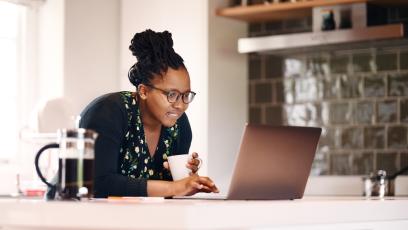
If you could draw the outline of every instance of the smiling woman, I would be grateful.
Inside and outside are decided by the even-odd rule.
[[[95,144],[95,197],[122,196],[159,196],[190,195],[200,192],[219,192],[209,177],[201,177],[197,173],[200,162],[197,153],[193,153],[186,165],[192,171],[191,175],[180,180],[173,181],[171,173],[168,169],[167,157],[180,154],[188,154],[192,137],[190,125],[185,112],[196,94],[190,88],[190,76],[182,58],[173,50],[173,40],[169,31],[159,32],[148,30],[134,35],[129,48],[138,61],[129,69],[128,78],[135,88],[135,92],[121,92],[106,94],[96,99],[88,105],[82,113],[81,127],[94,130],[100,134]]]

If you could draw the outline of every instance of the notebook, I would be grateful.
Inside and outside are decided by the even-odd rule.
[[[241,200],[279,200],[298,199],[302,198],[310,172],[316,149],[321,133],[321,128],[313,127],[283,126],[275,126],[246,124],[242,136],[240,145],[233,169],[231,181],[227,195],[222,196],[215,194],[200,194],[190,197],[174,197],[172,198],[214,199]]]

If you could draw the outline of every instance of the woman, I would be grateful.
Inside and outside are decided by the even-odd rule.
[[[198,192],[218,192],[217,186],[207,177],[201,177],[196,174],[199,165],[198,154],[194,153],[186,166],[192,170],[192,174],[188,177],[174,182],[168,169],[167,156],[181,154],[188,154],[192,136],[188,119],[185,111],[193,100],[196,93],[191,91],[189,74],[183,63],[183,59],[174,51],[170,32],[156,32],[149,30],[134,35],[129,48],[138,61],[130,68],[128,75],[129,80],[136,87],[136,92],[120,92],[108,94],[97,98],[87,106],[81,115],[81,127],[94,130],[100,134],[95,144],[95,197],[120,196],[159,196],[168,197],[176,195],[192,195]]]

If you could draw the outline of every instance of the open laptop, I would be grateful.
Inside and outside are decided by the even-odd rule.
[[[281,126],[257,125],[247,124],[244,129],[238,153],[233,170],[231,181],[227,195],[222,197],[216,194],[200,194],[190,197],[175,197],[173,198],[214,199],[241,200],[275,200],[298,199],[302,198],[310,172],[316,149],[321,133],[321,128],[311,127]]]

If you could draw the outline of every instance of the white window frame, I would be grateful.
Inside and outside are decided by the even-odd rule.
[[[17,119],[16,131],[17,147],[15,154],[0,156],[0,178],[2,181],[2,185],[0,188],[0,194],[4,194],[13,189],[16,180],[17,174],[32,175],[32,168],[33,161],[32,156],[27,157],[27,151],[32,151],[32,145],[23,142],[19,136],[20,131],[29,124],[32,117],[33,106],[38,102],[38,55],[37,49],[38,45],[38,9],[45,0],[0,0],[3,1],[24,6],[26,11],[20,18],[21,22],[18,35],[17,57],[18,61],[17,76],[18,80],[17,93],[17,104],[18,110],[16,115]],[[7,130],[2,130],[2,132],[7,132]]]

